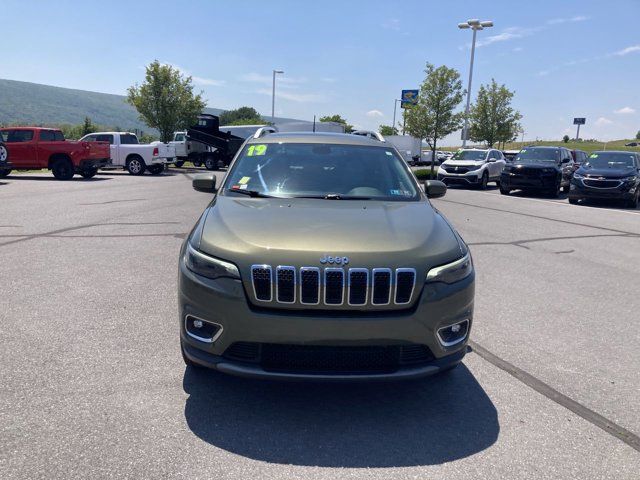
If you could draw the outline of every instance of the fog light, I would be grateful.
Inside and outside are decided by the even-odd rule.
[[[184,325],[187,335],[199,341],[207,343],[213,343],[219,337],[222,332],[222,326],[218,324],[201,319],[190,315],[186,315]]]
[[[437,332],[437,336],[440,343],[445,347],[450,347],[464,341],[467,336],[469,328],[469,320],[466,319],[454,324],[439,328]]]

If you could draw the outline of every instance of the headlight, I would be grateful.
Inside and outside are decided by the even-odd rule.
[[[584,176],[580,174],[576,173],[574,173],[573,176],[574,179],[584,179]]]
[[[225,277],[229,278],[240,279],[239,271],[236,266],[231,263],[223,261],[200,252],[193,248],[191,244],[187,244],[184,261],[188,269],[197,274],[211,279],[215,279]]]
[[[470,253],[468,252],[465,256],[451,263],[433,268],[427,273],[426,280],[428,282],[442,282],[450,284],[460,281],[469,276],[473,271],[473,265]]]
[[[634,175],[635,176],[630,176],[623,179],[626,183],[627,182],[631,183],[636,181],[638,177]]]

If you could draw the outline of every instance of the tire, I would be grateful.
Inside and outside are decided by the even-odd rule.
[[[147,170],[153,175],[157,175],[161,174],[164,170],[164,165],[150,165],[152,166],[147,166]]]
[[[626,207],[632,209],[637,209],[640,199],[639,200],[640,194],[640,190],[635,192],[637,193],[636,194],[633,199],[628,200],[626,203]]]
[[[577,205],[579,202],[579,200],[575,198],[569,198],[569,203],[573,205]]]
[[[485,171],[482,176],[481,183],[480,181],[479,188],[481,190],[486,190],[489,181],[489,177],[487,171]]]
[[[212,155],[208,155],[205,160],[204,165],[207,170],[214,171],[218,170],[218,161],[216,157]]]
[[[174,165],[176,166],[174,167],[180,168],[184,165],[185,161],[179,160],[181,161],[176,161]]]
[[[65,159],[59,159],[54,161],[51,169],[53,174],[56,179],[65,181],[73,178],[75,171],[72,162],[68,159],[64,158]]]
[[[200,167],[202,166],[202,162],[196,161],[191,162],[193,163],[194,167]]]
[[[8,151],[5,145],[4,144],[0,144],[0,163],[3,163],[8,161],[8,157],[9,157]]]
[[[143,159],[140,156],[136,155],[128,159],[126,163],[126,168],[129,173],[136,176],[143,175],[146,169],[146,165]]]
[[[12,171],[12,169],[0,169],[0,178],[4,178],[8,176]]]
[[[505,188],[500,185],[499,188],[501,194],[504,195],[509,195],[511,193],[511,189],[507,188]]]
[[[89,179],[94,177],[97,174],[98,170],[97,168],[94,168],[90,169],[84,170],[80,172],[81,176],[85,179]]]

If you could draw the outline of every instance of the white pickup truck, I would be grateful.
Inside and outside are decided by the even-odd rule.
[[[166,164],[175,162],[176,156],[176,151],[174,146],[158,142],[154,142],[150,144],[140,144],[136,135],[132,133],[124,132],[96,132],[85,136],[80,140],[89,142],[94,141],[106,141],[110,143],[111,163],[107,168],[123,168],[133,175],[143,175],[146,169],[152,174],[156,175],[162,172]]]

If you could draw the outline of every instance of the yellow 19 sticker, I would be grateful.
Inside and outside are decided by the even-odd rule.
[[[247,156],[260,156],[265,155],[265,154],[267,150],[267,145],[265,144],[260,144],[256,145],[250,145],[247,151]]]

